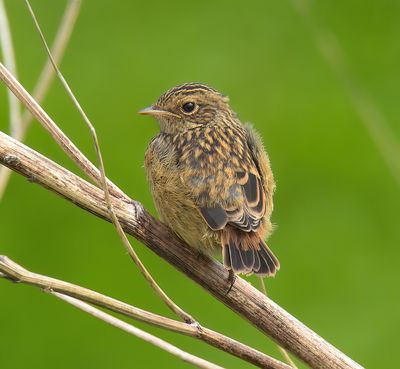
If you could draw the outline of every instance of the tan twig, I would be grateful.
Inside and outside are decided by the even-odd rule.
[[[189,324],[195,324],[200,328],[199,324],[187,313],[176,304],[161,288],[143,264],[131,245],[122,228],[115,214],[111,203],[109,190],[106,177],[105,167],[96,131],[93,125],[86,114],[58,67],[52,55],[35,14],[30,4],[29,0],[25,0],[27,7],[44,46],[48,55],[50,61],[55,71],[67,93],[76,107],[90,131],[94,144],[101,177],[101,187],[103,188],[106,202],[108,207],[109,214],[126,250],[146,280],[168,307],[182,319]]]
[[[163,350],[168,352],[186,362],[203,369],[222,369],[224,368],[208,361],[188,353],[165,341],[134,326],[112,316],[86,303],[72,297],[55,292],[49,290],[49,293],[85,312],[113,326],[139,338]]]
[[[101,185],[101,176],[100,172],[72,142],[60,129],[56,124],[42,108],[23,87],[7,69],[1,62],[0,64],[0,77],[6,85],[18,98],[49,133],[59,145],[78,166],[81,170],[89,176],[96,184]],[[123,199],[126,201],[130,201],[128,196],[123,193],[119,188],[109,181],[108,182],[110,192],[115,196]]]
[[[81,0],[69,0],[66,7],[51,49],[51,53],[56,64],[60,65],[65,51],[69,41],[81,8]],[[41,72],[39,79],[32,93],[33,98],[40,104],[43,100],[55,75],[51,61],[47,59],[44,67]],[[30,123],[32,116],[29,112],[26,111],[23,117],[23,124],[25,127]]]
[[[293,0],[294,6],[300,15],[302,16],[309,28],[319,51],[327,64],[331,69],[341,83],[361,121],[381,155],[387,167],[400,186],[400,140],[396,139],[396,135],[390,127],[377,103],[373,100],[359,82],[354,77],[350,71],[345,53],[338,40],[335,34],[331,31],[318,25],[312,16],[310,6],[309,0]]]
[[[0,44],[3,57],[4,63],[13,75],[17,76],[17,69],[15,60],[15,56],[11,34],[6,10],[3,0],[0,0]],[[9,123],[11,135],[15,138],[17,134],[19,134],[22,128],[20,105],[19,101],[13,93],[8,89],[9,113]]]
[[[71,35],[80,10],[81,0],[69,0],[52,46],[52,54],[57,64],[60,64],[65,50]],[[35,100],[40,104],[44,98],[50,86],[54,76],[54,72],[50,61],[47,60],[34,89],[32,95],[34,100]],[[20,141],[24,140],[28,128],[32,120],[32,116],[29,111],[26,110],[22,116],[21,126],[19,130],[10,134],[15,138]],[[0,169],[0,202],[3,197],[12,171],[3,166]],[[6,67],[15,75],[16,75],[6,62]],[[13,98],[18,100],[13,93],[9,90]]]
[[[137,202],[129,202],[113,197],[111,201],[115,212],[124,230],[140,240],[158,255],[199,284],[214,296],[292,353],[315,369],[361,369],[362,367],[330,344],[248,283],[238,276],[232,287],[229,274],[220,263],[204,255],[199,255],[197,251],[189,247],[166,226],[155,219]],[[0,163],[16,171],[22,175],[69,200],[78,206],[106,220],[111,221],[104,199],[103,191],[87,182],[0,131]]]
[[[146,311],[91,290],[67,282],[30,272],[15,262],[4,256],[0,256],[0,277],[2,276],[16,282],[33,285],[47,291],[49,290],[61,293],[115,312],[120,313],[130,318],[178,333],[186,335],[201,340],[210,345],[251,363],[262,368],[279,369],[290,369],[289,366],[254,349],[219,333],[206,328],[203,328],[200,332],[195,326],[171,319]]]
[[[278,344],[277,343],[277,347],[280,352],[281,353],[285,360],[292,368],[297,369],[299,369],[291,358],[288,352],[282,347]],[[264,279],[263,277],[259,277],[260,284],[261,288],[261,290],[265,296],[268,296]]]

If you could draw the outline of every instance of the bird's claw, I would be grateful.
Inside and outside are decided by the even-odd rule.
[[[235,282],[236,278],[236,276],[232,269],[229,269],[228,282],[230,282],[231,283],[229,288],[227,292],[226,291],[226,296],[230,292]]]

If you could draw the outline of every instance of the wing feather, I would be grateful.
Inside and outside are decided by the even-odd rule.
[[[239,172],[240,174],[236,177],[241,179],[247,179],[247,181],[241,185],[243,194],[243,201],[232,208],[224,208],[219,206],[213,207],[201,207],[200,211],[203,217],[211,229],[216,230],[220,230],[224,228],[226,224],[230,224],[235,227],[245,232],[250,232],[255,231],[259,228],[262,219],[265,213],[265,197],[261,181],[261,179],[252,173],[245,173]]]
[[[187,177],[183,178],[183,182],[190,183],[193,190],[195,202],[202,216],[212,230],[217,231],[224,229],[227,224],[247,233],[257,231],[263,223],[263,219],[272,209],[272,194],[274,187],[274,183],[269,165],[269,161],[263,148],[261,140],[251,126],[245,125],[239,132],[236,140],[231,143],[232,154],[218,158],[224,160],[217,166],[204,166],[200,169],[193,167],[193,171],[188,172]],[[205,155],[204,149],[200,144],[194,152],[200,152]],[[192,183],[194,177],[197,184]]]

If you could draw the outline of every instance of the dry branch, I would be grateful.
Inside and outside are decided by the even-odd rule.
[[[113,326],[156,346],[178,357],[182,360],[203,369],[225,369],[220,366],[186,352],[171,344],[159,338],[110,315],[80,300],[74,298],[70,296],[51,291],[49,293],[85,312]]]
[[[213,346],[249,362],[262,368],[273,369],[291,369],[289,366],[250,347],[228,337],[204,327],[199,330],[195,325],[188,324],[161,316],[141,309],[110,297],[80,286],[46,276],[31,272],[4,256],[0,256],[0,276],[16,282],[33,285],[46,291],[53,291],[67,295],[78,299],[110,310],[124,315],[130,318],[147,323],[178,333],[199,339]]]
[[[141,241],[157,254],[199,284],[226,305],[253,324],[253,325],[314,368],[329,369],[361,369],[361,366],[353,361],[300,322],[244,280],[238,277],[229,293],[230,283],[228,279],[228,273],[220,263],[204,255],[200,255],[181,240],[167,227],[155,219],[144,209],[140,203],[133,201],[129,203],[113,196],[112,201],[114,210],[125,231]],[[0,162],[15,171],[46,188],[71,201],[82,208],[106,220],[110,221],[103,191],[92,185],[21,143],[0,132]]]

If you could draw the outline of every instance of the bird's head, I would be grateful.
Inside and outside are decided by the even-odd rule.
[[[230,108],[228,102],[228,98],[207,85],[196,83],[188,83],[173,88],[161,95],[155,104],[138,112],[143,115],[153,115],[158,121],[162,132],[174,134],[198,127],[215,124],[219,122],[228,121],[235,117],[235,115]]]

